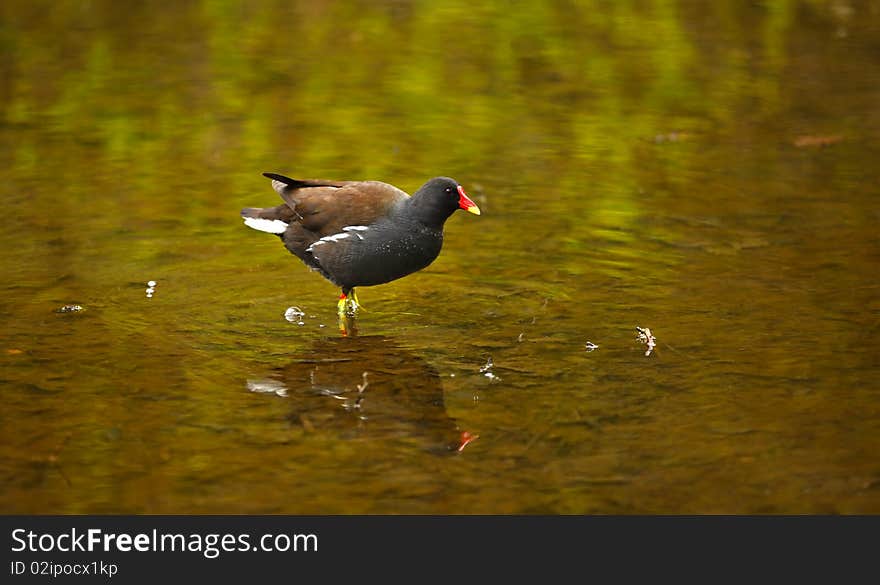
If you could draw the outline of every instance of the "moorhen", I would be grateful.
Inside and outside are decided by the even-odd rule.
[[[458,208],[479,215],[481,211],[455,180],[447,177],[436,177],[426,182],[411,196],[395,186],[380,181],[344,181],[298,180],[274,173],[264,173],[285,204],[268,208],[245,208],[240,212],[245,224],[257,230],[279,235],[286,249],[343,290],[338,303],[339,314],[355,314],[359,305],[354,287],[384,284],[422,269],[434,261],[442,247],[444,222]]]

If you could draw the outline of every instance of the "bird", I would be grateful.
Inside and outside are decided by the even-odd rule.
[[[355,315],[360,305],[355,288],[387,283],[421,270],[431,264],[439,255],[443,241],[443,228],[447,219],[459,208],[480,216],[481,211],[455,179],[442,176],[431,178],[411,195],[388,183],[373,180],[353,181],[298,180],[276,173],[264,172],[283,202],[275,207],[258,208],[250,207],[240,210],[245,225],[259,231],[278,235],[287,250],[342,290],[336,307],[340,315]]]

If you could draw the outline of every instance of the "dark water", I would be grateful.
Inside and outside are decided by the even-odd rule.
[[[880,364],[878,360],[880,234],[880,1],[560,2],[231,2],[120,3],[98,2],[4,2],[0,10],[0,184],[4,215],[0,237],[0,398],[0,512],[129,513],[880,513]],[[286,253],[275,238],[243,227],[237,211],[278,202],[262,171],[307,178],[385,180],[411,192],[432,175],[454,176],[481,206],[482,217],[459,213],[449,219],[443,253],[430,268],[395,283],[360,290],[359,337],[342,338],[336,329],[336,289]],[[636,327],[649,327],[657,340],[652,352],[636,338]],[[291,305],[306,312],[301,325],[283,318]],[[56,312],[74,303],[84,311]]]

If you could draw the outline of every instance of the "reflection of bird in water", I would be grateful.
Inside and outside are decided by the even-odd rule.
[[[290,421],[310,432],[331,432],[341,439],[359,437],[399,440],[415,440],[431,451],[459,451],[477,436],[461,431],[446,411],[443,399],[443,388],[439,374],[427,361],[382,336],[321,339],[285,366],[278,369],[269,379],[248,381],[248,389],[257,392],[274,393],[285,398],[291,404]]]

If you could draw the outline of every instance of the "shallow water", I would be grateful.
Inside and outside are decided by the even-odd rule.
[[[880,310],[878,210],[880,111],[880,3],[867,1],[490,3],[448,2],[202,3],[6,2],[0,10],[0,190],[6,217],[0,229],[0,393],[0,512],[15,513],[880,513],[880,389],[877,347]],[[287,253],[275,238],[243,227],[239,208],[277,204],[263,170],[305,178],[386,180],[411,192],[432,175],[455,176],[480,206],[484,215],[455,214],[447,223],[445,249],[431,267],[394,283],[360,290],[358,336],[341,337],[334,317],[338,291]],[[649,355],[634,328],[649,327],[657,341]],[[300,324],[283,316],[292,305],[305,312]]]

